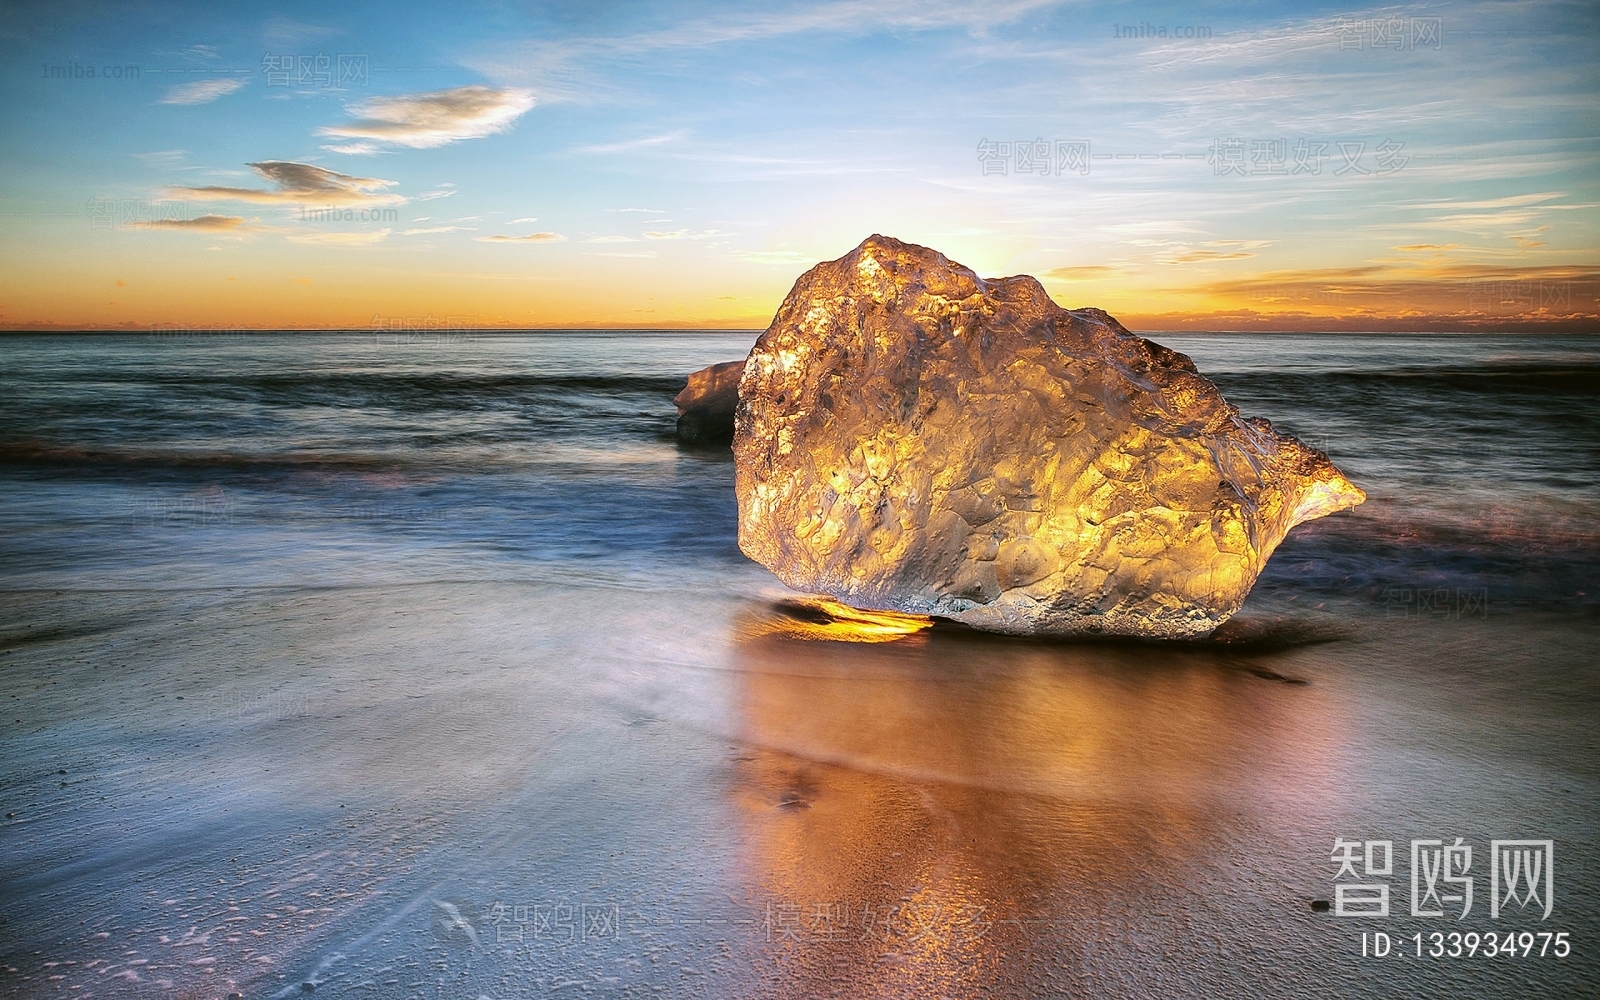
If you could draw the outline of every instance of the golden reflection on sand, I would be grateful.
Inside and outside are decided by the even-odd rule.
[[[926,616],[859,609],[823,596],[807,596],[782,600],[775,605],[773,614],[750,618],[741,624],[746,635],[779,635],[796,639],[872,643],[896,641],[931,627],[934,619]]]
[[[735,794],[763,942],[784,975],[773,982],[776,996],[1024,996],[1042,983],[1065,986],[1147,886],[1197,886],[1212,876],[1211,831],[1246,809],[1287,809],[1303,797],[1331,793],[1338,708],[1314,685],[1293,686],[1251,675],[1217,647],[1032,643],[935,628],[879,644],[796,639],[783,607],[765,605],[741,620],[735,645],[737,711],[743,745]]]

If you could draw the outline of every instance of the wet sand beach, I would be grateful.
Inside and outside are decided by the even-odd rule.
[[[1595,973],[1581,938],[1595,915],[1594,620],[1535,616],[1518,622],[1519,648],[1500,621],[1425,621],[1287,610],[1244,615],[1231,640],[1182,649],[1130,643],[1027,643],[941,627],[880,644],[808,639],[781,601],[711,596],[686,620],[676,593],[535,583],[144,594],[79,592],[10,594],[11,613],[40,625],[7,635],[6,869],[6,988],[17,995],[268,995],[309,982],[331,995],[552,996],[559,988],[610,996],[1039,996],[1043,995],[1402,996],[1578,994]],[[1538,834],[1561,845],[1556,922],[1580,939],[1569,959],[1360,961],[1362,923],[1311,910],[1333,888],[1327,850],[1334,837],[1487,839]],[[1398,937],[1438,922],[1399,916],[1380,925]],[[1481,911],[1465,927],[1492,929]]]

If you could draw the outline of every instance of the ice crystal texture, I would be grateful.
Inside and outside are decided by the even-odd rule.
[[[1032,276],[985,279],[930,249],[875,235],[840,260],[819,264],[799,279],[742,368],[734,440],[741,549],[794,589],[829,595],[856,607],[942,616],[985,630],[1023,634],[1103,634],[1179,638],[1206,634],[1238,611],[1273,550],[1294,525],[1361,503],[1366,497],[1318,451],[1273,430],[1265,419],[1243,419],[1187,357],[1132,334],[1100,309],[1061,309]]]

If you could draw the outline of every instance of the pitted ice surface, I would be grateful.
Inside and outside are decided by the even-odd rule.
[[[739,385],[735,443],[740,548],[794,589],[832,596],[855,607],[948,617],[981,629],[1020,634],[1103,634],[1179,638],[1209,633],[1238,610],[1275,547],[1295,524],[1360,504],[1366,497],[1318,451],[1273,430],[1267,420],[1242,418],[1186,356],[1134,335],[1100,309],[1061,309],[1032,276],[986,279],[926,248],[875,235],[840,260],[819,264],[800,278],[746,361]]]

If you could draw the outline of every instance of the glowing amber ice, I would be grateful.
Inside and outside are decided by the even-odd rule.
[[[952,618],[981,629],[1013,633],[1193,636],[1211,631],[1238,610],[1273,550],[1293,525],[1362,503],[1366,497],[1319,452],[1255,419],[1243,419],[1187,357],[1135,336],[1100,309],[1063,310],[1031,276],[986,280],[929,249],[874,235],[845,257],[818,265],[799,279],[747,360],[739,385],[735,443],[740,548],[796,590],[826,594],[859,608]]]

